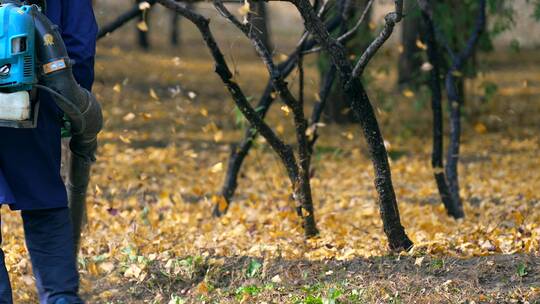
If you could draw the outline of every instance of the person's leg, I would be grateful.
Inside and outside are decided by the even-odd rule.
[[[52,304],[63,303],[61,304],[84,303],[78,296],[79,279],[77,268],[77,264],[73,248],[74,244],[72,226],[70,219],[69,208],[65,208],[27,211],[22,211],[27,248],[30,254],[33,269],[40,295],[40,304]]]
[[[1,247],[2,243],[1,222],[1,215],[0,217],[0,304],[12,304],[12,293],[11,289],[10,282],[7,270],[5,266],[4,257],[4,253]]]

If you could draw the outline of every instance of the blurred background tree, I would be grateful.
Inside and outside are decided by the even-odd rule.
[[[422,83],[422,77],[420,69],[422,62],[422,56],[420,47],[417,45],[420,37],[421,27],[420,11],[418,8],[416,1],[405,1],[404,14],[405,14],[402,25],[401,38],[401,43],[399,47],[400,52],[398,64],[398,84],[402,90],[410,86],[415,88]]]

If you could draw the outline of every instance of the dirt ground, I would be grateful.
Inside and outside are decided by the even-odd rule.
[[[148,303],[148,293],[153,294],[159,289],[163,295],[176,294],[188,303],[326,303],[332,299],[338,303],[523,303],[537,303],[540,299],[539,287],[540,259],[534,256],[522,255],[499,255],[467,259],[426,257],[419,258],[392,256],[368,258],[356,258],[345,261],[328,260],[324,261],[294,260],[264,260],[251,257],[215,257],[207,259],[195,266],[186,266],[189,270],[183,275],[172,278],[161,273],[157,266],[152,275],[141,284],[121,286],[117,293],[123,295],[113,297],[117,303]],[[526,265],[528,274],[522,277],[517,272],[518,265]],[[250,265],[261,265],[260,271],[253,275],[249,273]],[[110,289],[109,285],[97,283],[96,289]],[[154,301],[167,303],[165,297],[158,297]]]
[[[537,154],[540,148],[540,53],[536,50],[523,50],[520,54],[501,52],[480,55],[478,78],[467,81],[462,160],[460,166],[462,192],[467,218],[457,221],[447,217],[438,198],[430,164],[430,121],[429,93],[422,89],[412,94],[395,89],[395,53],[386,48],[370,67],[365,80],[389,148],[394,183],[404,227],[416,246],[411,252],[397,255],[388,252],[377,207],[370,160],[358,125],[324,126],[314,159],[313,189],[320,237],[305,241],[290,198],[289,184],[275,155],[260,139],[246,163],[235,200],[228,214],[220,219],[211,218],[210,211],[220,189],[231,144],[239,140],[243,131],[232,101],[213,70],[213,66],[196,33],[187,26],[181,47],[169,48],[164,35],[153,36],[155,48],[147,53],[133,46],[133,28],[127,28],[99,43],[94,91],[104,106],[106,121],[89,197],[89,220],[82,247],[80,261],[83,295],[92,303],[400,303],[540,303],[540,161]],[[36,303],[30,266],[24,246],[20,218],[14,213],[2,209],[4,245],[18,303]],[[244,39],[217,21],[217,36],[247,95],[257,99],[266,82],[265,69]],[[291,119],[278,105],[270,112],[269,121],[278,133],[292,143]],[[315,57],[306,61],[308,112],[313,102],[319,82]],[[276,59],[291,49],[296,39],[293,33],[277,37]],[[485,93],[487,85],[498,87],[494,96]]]

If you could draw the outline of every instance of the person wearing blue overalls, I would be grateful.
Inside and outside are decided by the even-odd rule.
[[[48,95],[42,93],[37,129],[25,129],[0,128],[0,204],[8,204],[12,210],[20,210],[24,224],[25,240],[29,252],[41,304],[61,304],[84,303],[78,295],[79,279],[75,254],[73,250],[74,238],[68,207],[66,190],[60,174],[61,148],[61,129],[63,125],[63,114]],[[70,57],[75,61],[73,72],[76,79],[81,86],[90,90],[94,80],[94,62],[97,32],[97,26],[92,6],[91,0],[47,0],[46,14],[53,23],[59,26]],[[4,260],[4,254],[1,249],[1,232],[0,234],[0,304],[12,303],[11,288]]]

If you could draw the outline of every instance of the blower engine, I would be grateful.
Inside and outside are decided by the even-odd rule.
[[[89,181],[91,164],[95,161],[95,154],[97,147],[97,135],[102,128],[103,120],[101,108],[95,97],[87,90],[79,86],[72,73],[72,62],[69,58],[66,48],[58,29],[41,11],[46,8],[43,0],[40,6],[37,1],[0,0],[0,127],[33,128],[37,127],[39,111],[39,93],[45,92],[51,95],[55,102],[69,120],[72,134],[70,145],[71,155],[68,178],[66,184],[74,229],[77,249],[79,243],[82,223],[85,216],[86,196]]]
[[[37,82],[35,58],[35,27],[32,12],[35,9],[30,6],[19,6],[11,4],[2,4],[0,7],[0,23],[4,25],[0,35],[0,126],[20,128],[31,128],[36,126],[39,106],[39,101],[35,97],[31,102],[30,93]]]

